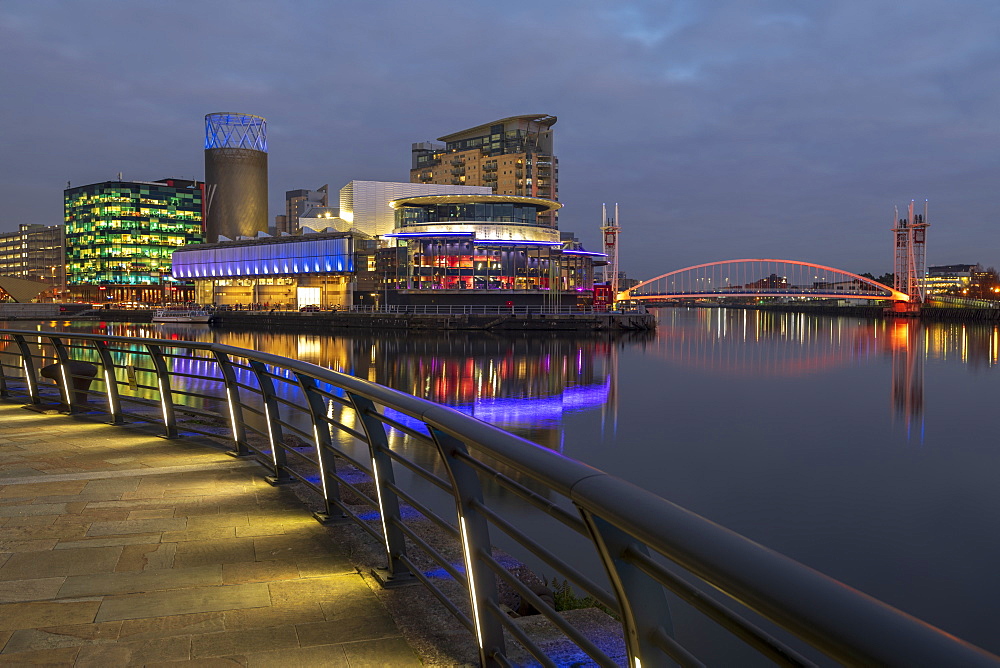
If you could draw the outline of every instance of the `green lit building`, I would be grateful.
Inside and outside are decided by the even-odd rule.
[[[140,305],[159,305],[185,302],[193,299],[193,286],[173,281],[171,274],[171,255],[177,248],[203,242],[203,182],[177,179],[164,179],[152,182],[112,181],[65,189],[64,193],[67,284],[71,299],[96,303]]]

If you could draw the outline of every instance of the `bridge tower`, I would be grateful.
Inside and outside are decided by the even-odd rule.
[[[617,236],[620,230],[618,223],[618,204],[615,203],[614,218],[608,218],[606,205],[602,203],[602,225],[601,229],[603,236],[603,251],[608,257],[604,272],[604,280],[610,287],[613,300],[617,300],[618,290],[619,262]]]
[[[898,209],[894,209],[894,225],[892,229],[895,238],[894,253],[894,288],[910,296],[910,304],[917,305],[922,304],[925,298],[925,265],[926,247],[927,209],[928,205],[925,199],[924,214],[914,214],[914,202],[910,201],[907,217],[899,218]]]

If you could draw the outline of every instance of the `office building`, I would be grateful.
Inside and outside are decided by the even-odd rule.
[[[48,284],[52,287],[38,298],[47,301],[57,299],[65,286],[65,245],[63,225],[21,224],[16,232],[0,233],[0,276],[17,277]]]
[[[191,288],[171,280],[171,254],[179,247],[203,242],[202,221],[202,201],[203,186],[201,182],[177,179],[164,179],[151,182],[111,181],[65,189],[64,194],[67,285],[73,299],[92,302],[153,304],[189,301],[192,294]]]
[[[299,189],[285,192],[285,205],[286,211],[284,215],[276,216],[275,225],[275,232],[278,236],[282,233],[293,234],[299,230],[301,226],[299,220],[306,212],[317,207],[329,207],[328,184],[314,190]]]
[[[247,114],[224,112],[205,115],[205,233],[208,240],[214,242],[221,236],[232,239],[242,236],[254,237],[258,232],[268,233],[268,189],[266,123],[264,118]]]
[[[952,265],[928,266],[924,284],[927,294],[943,294],[962,295],[963,291],[967,291],[973,282],[974,274],[982,270],[979,264],[956,264]]]
[[[489,186],[495,194],[549,199],[558,202],[558,161],[553,152],[553,126],[557,120],[555,116],[535,114],[509,117],[440,137],[439,141],[444,145],[427,142],[413,144],[410,180],[415,183],[478,186]],[[540,222],[554,228],[557,224],[556,210],[543,213]]]

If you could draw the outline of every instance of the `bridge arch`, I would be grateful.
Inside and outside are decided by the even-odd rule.
[[[754,258],[729,260],[706,263],[672,271],[641,283],[620,293],[618,299],[645,301],[676,298],[779,297],[848,298],[855,299],[888,300],[903,302],[909,301],[909,295],[857,274],[840,269],[804,261]]]

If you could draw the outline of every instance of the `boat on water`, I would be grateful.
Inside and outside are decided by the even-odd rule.
[[[158,309],[152,318],[152,322],[173,322],[196,323],[210,323],[212,319],[212,313],[206,310],[192,309]]]

